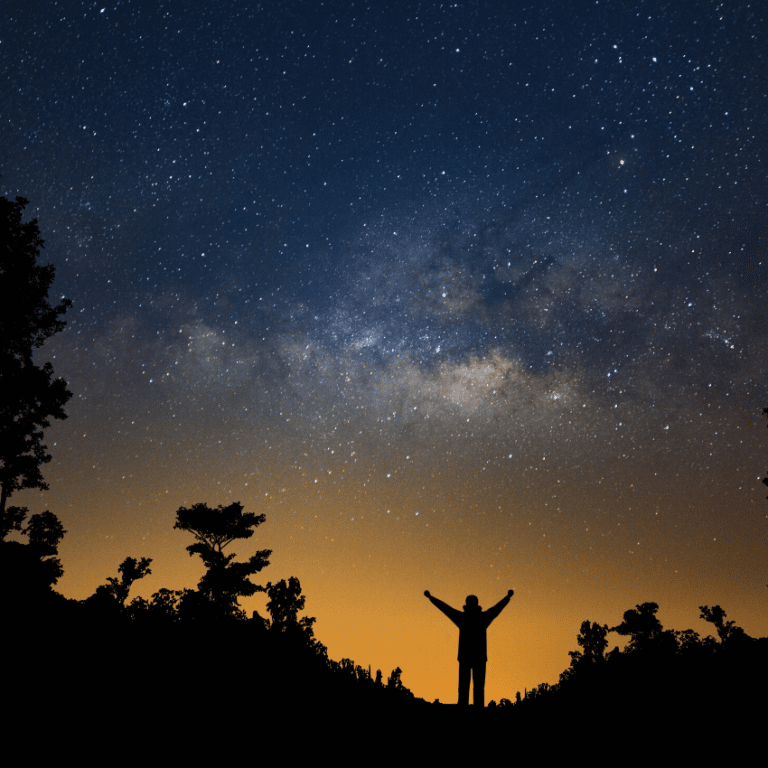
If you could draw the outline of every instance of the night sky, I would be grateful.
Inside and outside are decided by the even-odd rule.
[[[768,349],[767,304],[768,9],[759,2],[233,2],[37,2],[6,4],[0,29],[0,194],[24,196],[46,242],[41,261],[57,268],[50,301],[71,298],[66,328],[41,350],[73,392],[66,419],[47,430],[49,491],[17,493],[12,502],[57,514],[68,532],[60,548],[65,574],[56,588],[70,598],[87,598],[127,556],[153,558],[152,573],[130,595],[196,586],[203,565],[184,550],[192,539],[172,529],[179,506],[239,502],[267,520],[237,553],[274,550],[259,583],[299,576],[317,633],[331,655],[388,672],[400,665],[404,684],[420,697],[456,702],[458,631],[422,596],[425,589],[459,609],[472,592],[487,609],[514,588],[514,598],[489,631],[488,701],[558,679],[584,619],[615,625],[636,603],[656,601],[664,627],[708,632],[697,606],[718,604],[751,635],[768,635],[768,503],[765,498]],[[263,613],[264,594],[242,603]]]

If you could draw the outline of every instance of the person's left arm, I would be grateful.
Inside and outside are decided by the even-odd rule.
[[[484,615],[487,620],[487,624],[490,624],[501,612],[509,603],[514,593],[513,590],[509,590],[507,595],[495,605],[491,608],[484,612]]]

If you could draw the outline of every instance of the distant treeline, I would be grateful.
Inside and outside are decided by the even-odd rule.
[[[64,572],[58,557],[58,545],[65,532],[53,515],[42,520],[50,525],[43,536],[38,514],[23,531],[30,541],[0,540],[0,601],[16,643],[47,663],[18,670],[19,696],[36,689],[28,684],[39,674],[54,673],[59,685],[89,692],[88,701],[110,701],[121,711],[138,712],[171,701],[182,710],[191,702],[218,700],[224,702],[244,685],[256,684],[262,692],[261,702],[326,706],[352,701],[377,707],[415,698],[403,683],[399,666],[385,678],[381,672],[363,668],[350,659],[330,660],[326,647],[314,636],[314,618],[300,615],[306,605],[299,580],[293,577],[263,586],[252,583],[250,577],[268,565],[269,550],[261,550],[242,563],[222,550],[236,539],[248,539],[265,516],[246,513],[239,503],[213,509],[203,504],[178,510],[176,528],[194,535],[195,543],[187,547],[191,555],[199,555],[207,568],[196,589],[159,589],[148,599],[129,596],[134,583],[150,573],[151,559],[127,557],[119,566],[117,576],[108,578],[89,598],[79,601],[65,598],[53,588]],[[237,598],[261,591],[267,593],[267,616],[244,614]]]

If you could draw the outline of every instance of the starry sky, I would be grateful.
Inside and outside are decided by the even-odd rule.
[[[516,596],[489,631],[488,701],[558,679],[584,619],[615,625],[637,602],[656,601],[664,626],[708,633],[697,606],[718,604],[751,635],[768,634],[768,503],[765,498],[767,388],[766,255],[768,125],[766,7],[756,2],[471,2],[203,2],[41,0],[6,7],[0,36],[0,194],[26,196],[46,242],[42,260],[57,268],[50,300],[72,299],[65,329],[41,350],[73,392],[66,419],[45,432],[53,460],[44,468],[50,491],[18,494],[13,501],[57,513],[68,532],[60,548],[65,574],[57,588],[68,597],[84,599],[128,556],[153,558],[152,575],[136,585],[131,596],[195,586],[203,568],[173,525],[179,506],[239,502],[267,520],[239,551],[274,550],[260,583],[298,576],[328,654],[385,671],[401,666],[404,684],[426,700],[456,701],[457,631],[422,595],[425,589],[459,609],[472,592],[487,609],[513,588]],[[242,604],[264,613],[260,594]]]

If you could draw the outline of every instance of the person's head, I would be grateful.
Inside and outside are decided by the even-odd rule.
[[[465,604],[462,609],[466,612],[476,612],[481,610],[477,596],[473,595],[468,595],[466,598]]]

